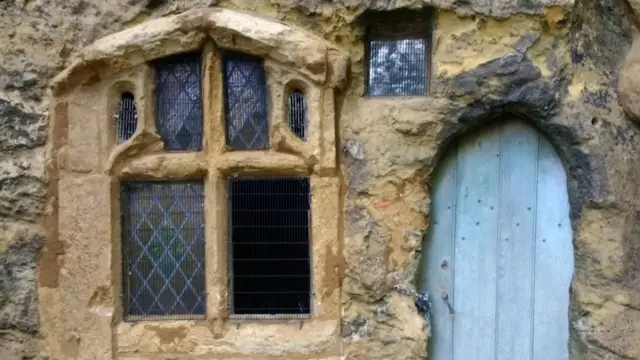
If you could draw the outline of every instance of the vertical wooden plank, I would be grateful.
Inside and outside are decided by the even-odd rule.
[[[454,306],[456,313],[453,327],[454,349],[453,360],[482,359],[493,359],[495,351],[495,325],[497,233],[499,177],[501,157],[499,156],[501,139],[499,128],[495,127],[471,138],[464,139],[459,146],[458,165],[457,209],[456,216],[457,229],[454,253],[455,272],[454,281]]]
[[[421,271],[421,278],[422,290],[426,289],[432,297],[431,331],[432,333],[428,348],[429,358],[433,359],[452,360],[453,341],[452,334],[453,317],[449,314],[446,304],[439,298],[441,289],[452,289],[454,268],[453,257],[455,230],[455,210],[457,150],[453,148],[441,161],[434,177],[431,214],[432,218],[429,232],[422,247],[426,252]]]
[[[541,137],[538,165],[537,204],[538,202],[536,231],[535,272],[533,347],[533,360],[568,360],[569,326],[569,289],[574,267],[572,236],[569,215],[569,206],[565,171],[562,163],[549,142]]]
[[[431,230],[423,247],[426,252],[422,270],[421,286],[432,294],[432,336],[429,347],[430,358],[438,360],[469,359],[501,359],[568,360],[569,288],[573,271],[573,251],[565,173],[562,163],[550,144],[532,128],[522,123],[512,123],[496,127],[470,138],[463,139],[457,148],[441,162],[434,183]],[[446,290],[457,313],[452,318],[441,296],[442,290]]]
[[[531,358],[532,329],[533,323],[532,317],[533,313],[532,302],[535,223],[538,134],[536,130],[521,122],[502,124],[502,147],[501,152],[502,162],[500,179],[501,187],[499,210],[500,217],[499,222],[498,243],[496,323],[496,360],[527,360]]]

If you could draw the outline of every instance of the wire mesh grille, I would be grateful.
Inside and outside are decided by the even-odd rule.
[[[116,121],[117,143],[121,143],[129,139],[135,132],[137,124],[137,111],[136,109],[134,95],[128,92],[126,92],[121,94],[121,99],[119,104],[117,114],[115,115]]]
[[[225,53],[224,68],[225,74],[224,78],[226,97],[226,138],[228,147],[233,150],[262,149],[268,148],[268,121],[266,77],[262,59],[243,54],[233,53]]]
[[[426,94],[428,75],[428,50],[429,22],[418,16],[417,18],[407,19],[401,23],[384,23],[369,27],[368,40],[368,90],[369,96],[414,96]]]
[[[310,291],[311,287],[310,270],[309,226],[310,220],[310,187],[308,178],[275,178],[249,179],[235,178],[230,181],[230,266],[232,299],[230,299],[231,313],[235,315],[276,316],[286,314],[291,317],[310,315]]]
[[[125,320],[141,320],[170,316],[175,319],[202,319],[205,313],[204,240],[204,191],[202,182],[122,182],[122,228],[123,276]]]
[[[201,87],[201,61],[200,54],[188,54],[169,57],[155,62],[154,66],[156,75],[157,119],[158,130],[165,143],[165,149],[170,150],[200,150],[202,146],[202,110]]]
[[[426,61],[425,56],[426,40],[422,38],[407,38],[405,39],[393,39],[371,40],[369,45],[370,49],[369,76],[369,96],[393,96],[424,95],[426,88]]]
[[[300,90],[295,90],[290,95],[288,99],[288,114],[289,126],[292,132],[299,138],[305,141],[307,140],[308,118],[307,109],[307,105],[304,94]]]

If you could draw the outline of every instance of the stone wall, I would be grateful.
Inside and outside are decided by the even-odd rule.
[[[424,324],[409,297],[391,290],[394,284],[411,284],[420,256],[421,236],[429,221],[429,186],[425,184],[447,145],[454,139],[496,119],[520,116],[534,124],[555,145],[567,168],[576,265],[572,291],[572,359],[640,359],[640,240],[638,190],[640,182],[637,117],[637,87],[633,78],[635,48],[630,47],[636,31],[635,5],[619,0],[453,2],[446,0],[426,1],[216,0],[167,1],[160,0],[74,1],[20,0],[0,3],[0,44],[4,45],[0,65],[0,333],[0,351],[6,359],[108,359],[113,354],[83,352],[92,342],[113,340],[84,338],[83,331],[68,329],[55,337],[64,340],[52,344],[46,329],[55,329],[67,314],[40,316],[52,300],[41,296],[58,287],[59,275],[71,276],[64,259],[90,255],[45,234],[57,233],[57,199],[70,196],[63,186],[49,187],[53,158],[46,152],[64,139],[47,124],[56,110],[49,87],[54,77],[72,64],[84,47],[105,36],[153,19],[199,7],[215,6],[249,11],[309,30],[349,53],[350,59],[349,80],[336,95],[337,138],[343,190],[339,237],[342,315],[341,342],[335,353],[301,357],[417,359],[426,357]],[[388,11],[398,8],[416,9],[427,4],[439,8],[436,16],[432,92],[428,98],[398,99],[369,99],[362,96],[364,54],[361,22],[373,11]],[[93,288],[63,295],[89,308]],[[83,228],[82,219],[68,219]],[[316,336],[301,330],[299,337]],[[621,79],[617,70],[624,64]]]

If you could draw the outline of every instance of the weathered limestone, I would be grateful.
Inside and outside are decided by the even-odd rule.
[[[79,175],[67,172],[61,174],[58,184],[59,192],[59,240],[67,245],[59,269],[50,268],[45,271],[60,271],[57,301],[49,301],[47,311],[40,311],[43,323],[57,323],[59,327],[41,328],[49,336],[56,336],[46,331],[54,331],[63,335],[59,337],[59,343],[51,342],[52,350],[59,346],[61,355],[69,357],[80,356],[86,358],[106,358],[112,353],[112,339],[110,335],[114,305],[113,279],[111,275],[111,263],[112,255],[111,244],[113,235],[110,221],[96,222],[97,218],[112,219],[110,208],[112,191],[111,178],[98,174]]]
[[[619,83],[618,88],[620,102],[625,112],[633,121],[640,122],[640,104],[638,100],[640,99],[640,82],[637,78],[636,74],[640,71],[640,40],[637,40],[637,36],[636,36],[620,71]]]
[[[325,84],[329,79],[328,87],[334,87],[344,83],[347,59],[336,47],[312,34],[269,19],[247,13],[243,13],[220,8],[213,9],[199,9],[151,21],[98,40],[86,49],[73,64],[53,80],[52,87],[55,93],[59,95],[68,88],[89,82],[95,82],[116,72],[136,66],[144,62],[169,55],[198,49],[202,44],[206,36],[210,36],[219,48],[230,49],[258,56],[267,57],[279,63],[295,69],[319,84]]]
[[[116,335],[118,343],[117,347],[119,352],[126,356],[137,353],[142,353],[162,355],[166,353],[189,354],[193,356],[203,355],[223,357],[228,356],[286,356],[321,357],[325,354],[338,352],[339,331],[340,327],[338,321],[314,321],[303,327],[308,336],[298,336],[301,331],[299,321],[289,321],[285,324],[264,324],[260,326],[250,323],[241,325],[237,329],[235,322],[228,322],[221,331],[225,334],[222,338],[216,338],[207,326],[199,326],[185,322],[151,324],[140,323],[133,325],[122,322],[118,327]]]

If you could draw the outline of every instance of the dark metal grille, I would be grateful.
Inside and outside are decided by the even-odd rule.
[[[310,186],[308,178],[265,178],[257,179],[235,178],[230,180],[229,196],[230,200],[230,260],[231,288],[230,311],[237,317],[308,317],[310,313],[310,291],[311,287],[310,268],[309,228],[310,224]]]
[[[292,132],[296,134],[297,137],[305,141],[307,140],[308,118],[306,101],[304,95],[301,91],[297,90],[291,93],[288,99],[288,114],[289,126]]]
[[[129,139],[133,135],[136,130],[137,122],[137,111],[136,109],[134,95],[128,92],[126,92],[121,94],[121,99],[119,104],[116,116],[115,114],[117,130],[117,143],[121,143]]]
[[[226,53],[224,57],[224,72],[226,119],[226,138],[228,147],[233,150],[262,149],[268,148],[268,118],[266,77],[262,59],[243,54],[233,53]]]
[[[124,315],[126,320],[148,320],[156,318],[189,319],[203,319],[205,312],[204,234],[204,195],[202,182],[127,182],[122,184],[121,192],[122,210],[122,239]]]
[[[368,32],[367,51],[368,64],[367,83],[369,96],[414,96],[426,94],[427,90],[429,66],[429,22],[419,18],[415,20],[409,20],[400,24],[382,24],[370,27]]]
[[[165,150],[200,150],[202,146],[202,123],[201,74],[201,61],[200,54],[189,54],[169,57],[155,62],[157,109],[156,113],[158,130],[165,144]]]

